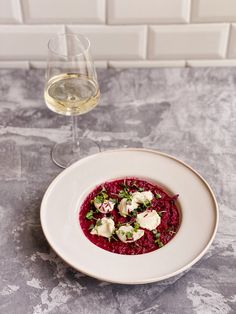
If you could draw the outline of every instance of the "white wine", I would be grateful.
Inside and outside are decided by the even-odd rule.
[[[97,82],[86,76],[74,73],[62,73],[64,74],[57,75],[51,78],[47,83],[44,94],[45,100],[48,107],[53,111],[60,114],[67,115],[78,115],[83,114],[93,109],[97,104],[99,100],[100,96],[100,91]]]

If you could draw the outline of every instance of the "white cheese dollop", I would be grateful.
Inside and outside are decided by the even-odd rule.
[[[153,198],[153,193],[150,191],[144,191],[142,192],[136,192],[132,193],[133,198],[136,203],[140,203],[151,202],[151,201]]]
[[[115,203],[111,201],[107,200],[105,200],[101,203],[102,202],[98,202],[94,201],[94,205],[99,211],[99,212],[103,213],[107,213],[111,212],[114,208]]]
[[[91,231],[90,233],[95,235],[102,236],[108,238],[110,238],[112,235],[115,229],[115,225],[113,219],[111,218],[104,217],[100,220],[101,224],[100,225],[96,225]]]
[[[161,218],[155,210],[147,210],[143,212],[138,214],[136,220],[140,227],[150,230],[150,231],[156,229],[156,228],[161,222]]]
[[[129,201],[125,198],[123,198],[120,202],[118,206],[117,205],[120,215],[123,215],[121,216],[125,217],[131,212],[138,207],[138,205],[133,198],[132,201]]]
[[[123,225],[125,226],[121,226],[116,232],[117,235],[120,240],[125,243],[129,243],[134,242],[141,238],[144,234],[144,230],[139,229],[135,231],[133,227],[129,225]],[[132,237],[129,236],[132,235]]]

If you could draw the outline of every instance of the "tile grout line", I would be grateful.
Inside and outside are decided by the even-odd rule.
[[[188,20],[187,24],[191,24],[192,20],[192,13],[193,15],[192,9],[193,5],[192,7],[192,0],[189,0],[188,4],[189,2],[188,9]]]
[[[20,16],[20,23],[23,25],[25,25],[25,18],[24,13],[23,4],[21,0],[17,0],[17,5]]]
[[[145,25],[145,56],[144,61],[147,61],[148,59],[148,54],[149,38],[149,29],[148,25]]]
[[[229,56],[230,50],[231,32],[232,34],[232,23],[229,23],[229,28],[227,36],[227,41],[225,49],[225,55],[224,59],[226,60],[230,60]]]

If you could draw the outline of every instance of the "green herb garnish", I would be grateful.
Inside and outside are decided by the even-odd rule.
[[[161,234],[160,235],[160,231],[159,233],[155,228],[153,231],[152,229],[152,232],[154,236],[155,239],[159,239]]]
[[[117,204],[118,203],[117,199],[113,198],[110,198],[109,201],[115,203],[113,204]]]
[[[130,193],[127,188],[122,189],[124,190],[120,190],[119,195],[120,198],[125,198],[129,201],[132,200],[132,197]]]
[[[98,193],[100,194],[96,195],[92,201],[94,202],[92,203],[96,203],[99,204],[104,202],[104,200],[108,199],[108,194],[106,192],[104,188]]]
[[[88,211],[85,217],[87,218],[85,219],[92,220],[94,218],[93,215],[94,214],[93,210],[89,210],[91,211]]]
[[[158,243],[158,246],[159,248],[164,246],[164,244],[159,240],[161,239],[157,239],[154,241],[157,245]]]
[[[137,232],[140,226],[137,222],[134,222],[134,228],[133,226],[134,230],[133,228],[134,232]]]
[[[96,225],[92,224],[90,225],[88,230],[90,230],[91,231],[95,226]]]
[[[130,232],[126,232],[126,238],[128,239],[132,239],[133,237],[133,233],[129,231]]]
[[[161,197],[162,196],[158,193],[156,194],[155,195],[156,199],[160,199]]]
[[[102,223],[101,219],[98,219],[96,223],[96,226],[101,226],[102,224]]]

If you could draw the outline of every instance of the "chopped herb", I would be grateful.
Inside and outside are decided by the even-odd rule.
[[[114,203],[114,204],[118,203],[117,199],[111,198],[110,197],[109,201]]]
[[[102,203],[104,202],[104,200],[108,199],[108,194],[103,190],[97,195],[96,195],[93,201],[95,203],[99,203],[97,204]]]
[[[124,188],[123,190],[120,190],[119,195],[120,198],[126,198],[128,200],[132,200],[132,197],[129,191],[128,192],[128,188]]]
[[[159,248],[164,246],[164,244],[159,240],[161,239],[156,239],[155,242],[158,246]]]
[[[140,225],[136,222],[134,222],[134,232],[137,232],[138,228],[139,230]]]
[[[90,225],[88,230],[92,230],[95,226],[96,225],[92,224]]]
[[[101,219],[98,219],[96,223],[96,226],[101,226],[102,224],[102,223]]]
[[[145,209],[144,210],[151,206],[151,203],[148,201],[145,202],[145,201],[141,204],[139,204],[139,208],[141,209]]]
[[[132,239],[133,237],[133,233],[131,232],[126,232],[126,238],[128,239]]]
[[[134,210],[132,211],[127,215],[131,217],[136,217],[137,215],[137,210]]]
[[[152,231],[152,232],[154,236],[155,239],[159,239],[160,237],[160,232],[159,232],[155,229],[153,230]]]
[[[93,217],[94,212],[91,210],[89,211],[88,211],[85,217],[87,218],[85,219],[91,220],[95,217]]]
[[[94,203],[98,203],[98,204],[103,202],[104,199],[103,199],[102,195],[97,195],[94,199]]]
[[[161,197],[162,196],[158,193],[155,195],[156,199],[160,199]]]
[[[146,203],[144,200],[143,205],[145,208],[146,208],[150,206],[151,205],[150,201],[146,201]]]

